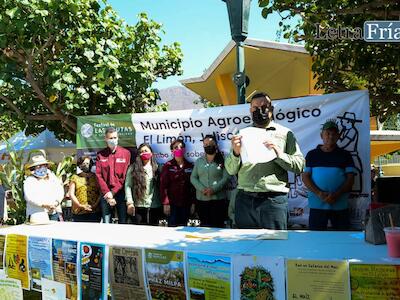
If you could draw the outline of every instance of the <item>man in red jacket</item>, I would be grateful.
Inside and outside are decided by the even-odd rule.
[[[115,128],[109,127],[105,133],[105,140],[108,147],[98,152],[96,162],[96,175],[100,188],[102,197],[100,201],[102,212],[102,218],[104,223],[110,223],[111,216],[114,207],[116,207],[118,216],[118,222],[122,224],[126,223],[127,215],[127,210],[125,197],[124,184],[127,170],[129,166],[131,155],[128,150],[118,145],[118,134]]]

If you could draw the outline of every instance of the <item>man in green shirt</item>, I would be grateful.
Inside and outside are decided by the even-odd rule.
[[[238,175],[238,192],[236,197],[235,210],[235,221],[238,228],[257,228],[278,229],[282,230],[287,229],[288,206],[287,199],[287,194],[289,190],[288,183],[288,171],[296,173],[300,173],[303,169],[305,161],[293,133],[287,128],[272,121],[273,117],[273,109],[272,102],[268,95],[264,93],[257,93],[251,98],[250,114],[251,112],[254,127],[265,129],[268,133],[270,138],[263,140],[264,146],[275,153],[276,157],[271,161],[259,163],[242,162],[241,153],[242,144],[240,132],[231,139],[232,150],[225,160],[225,168],[230,175]]]

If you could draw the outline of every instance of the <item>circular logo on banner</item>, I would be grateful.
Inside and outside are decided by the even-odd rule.
[[[93,129],[92,125],[85,123],[87,124],[82,125],[81,130],[81,135],[86,138],[88,138],[92,136],[93,134]]]

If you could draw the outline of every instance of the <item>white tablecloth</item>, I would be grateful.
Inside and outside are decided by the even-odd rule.
[[[97,243],[109,245],[130,246],[144,248],[156,248],[168,250],[178,250],[213,253],[230,254],[247,254],[269,256],[282,256],[286,258],[313,259],[319,260],[344,259],[363,262],[400,264],[400,259],[388,258],[386,245],[374,245],[364,242],[364,232],[323,232],[301,231],[289,231],[287,240],[239,240],[240,235],[249,236],[248,231],[242,230],[219,229],[224,237],[210,239],[188,238],[188,235],[195,235],[202,228],[186,227],[178,227],[174,228],[130,225],[91,223],[57,222],[49,225],[22,225],[0,228],[0,234],[4,235],[12,233],[30,236],[37,236]],[[236,238],[230,238],[226,231],[232,232]]]

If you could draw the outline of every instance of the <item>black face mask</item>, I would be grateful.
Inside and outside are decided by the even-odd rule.
[[[264,105],[263,106],[256,108],[256,109],[252,114],[252,118],[253,122],[257,125],[263,126],[268,125],[271,120],[271,119],[269,116],[270,106]]]
[[[83,171],[81,172],[87,173],[91,172],[90,171],[89,167],[87,166],[82,166],[79,168]]]
[[[205,153],[211,155],[216,153],[216,146],[212,145],[208,145],[210,146],[205,146],[204,149]]]

